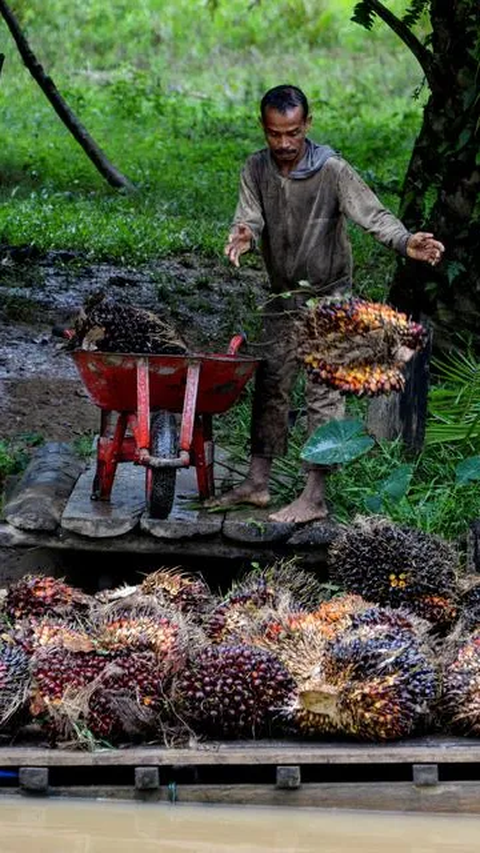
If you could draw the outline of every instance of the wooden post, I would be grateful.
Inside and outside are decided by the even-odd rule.
[[[429,381],[430,373],[429,369],[432,344],[432,334],[429,330],[427,343],[422,351],[414,355],[405,368],[406,382],[404,391],[400,393],[377,397],[370,403],[367,418],[367,430],[377,439],[393,440],[401,437],[410,453],[417,454],[422,450],[424,440],[427,412]]]

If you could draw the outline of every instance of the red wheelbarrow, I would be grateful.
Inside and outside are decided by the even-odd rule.
[[[155,518],[167,518],[173,505],[177,468],[195,466],[199,495],[202,500],[214,495],[214,449],[212,429],[212,415],[227,412],[257,368],[258,360],[237,353],[245,338],[239,334],[232,339],[226,354],[148,355],[78,351],[71,353],[90,398],[101,410],[101,426],[97,449],[97,462],[91,498],[95,500],[109,501],[118,463],[130,461],[146,467],[146,500],[150,515]],[[180,430],[177,425],[176,413],[182,413]]]

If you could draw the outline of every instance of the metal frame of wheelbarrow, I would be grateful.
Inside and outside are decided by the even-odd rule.
[[[214,455],[213,446],[212,413],[198,413],[196,409],[202,363],[202,356],[187,358],[188,363],[181,421],[179,433],[175,414],[163,410],[151,412],[150,397],[149,356],[136,356],[136,383],[137,411],[118,411],[116,422],[112,424],[112,411],[101,409],[101,428],[97,448],[97,465],[91,499],[106,501],[110,499],[117,467],[120,462],[132,461],[147,468],[146,487],[146,500],[152,517],[167,518],[173,504],[176,470],[195,464],[199,496],[202,500],[214,495]],[[165,439],[169,442],[168,455],[161,456],[151,453],[152,437],[159,422]],[[236,335],[231,341],[227,351],[229,357],[237,354],[245,339],[243,335]]]

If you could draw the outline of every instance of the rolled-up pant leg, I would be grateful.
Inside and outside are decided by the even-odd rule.
[[[284,455],[287,449],[288,429],[288,417],[291,391],[298,371],[297,345],[293,315],[288,312],[264,314],[263,323],[263,332],[259,350],[259,354],[263,359],[257,371],[255,385],[252,413],[251,446],[252,455],[270,458]]]

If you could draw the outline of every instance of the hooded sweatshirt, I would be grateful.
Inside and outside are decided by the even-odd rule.
[[[260,244],[273,292],[279,293],[295,289],[300,281],[308,281],[316,293],[326,293],[349,286],[352,280],[353,265],[351,248],[346,225],[347,219],[352,220],[386,246],[404,255],[410,233],[398,219],[384,207],[376,196],[350,165],[327,146],[318,145],[307,139],[305,153],[295,169],[286,176],[282,176],[269,150],[263,149],[248,157],[241,175],[239,198],[233,224],[246,223],[253,232],[255,244]]]

